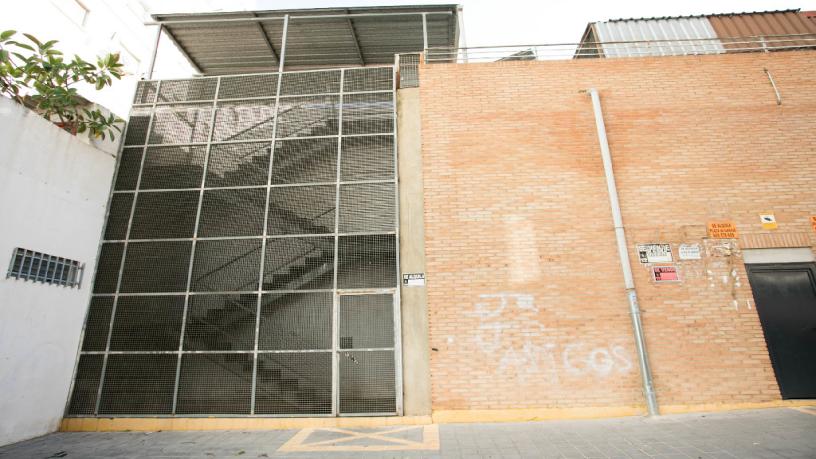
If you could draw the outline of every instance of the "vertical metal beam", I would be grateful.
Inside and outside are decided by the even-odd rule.
[[[282,73],[284,70],[285,58],[287,42],[288,28],[290,17],[287,13],[284,17],[281,46],[280,54],[279,59],[279,67],[278,72],[282,74],[279,77],[279,87],[280,85],[280,80],[283,76]]]
[[[162,32],[164,28],[164,24],[160,24],[157,29],[154,41],[154,44],[149,62],[149,66],[146,73],[146,79],[150,80],[153,78],[153,74],[157,55],[159,45]]]
[[[457,9],[457,16],[459,32],[459,39],[456,46],[462,49],[463,59],[464,63],[468,63],[468,57],[467,42],[466,37],[464,16],[463,7],[459,6]]]
[[[428,47],[428,40],[427,17],[427,13],[422,13],[422,19],[423,41],[423,52],[427,53]]]
[[[592,88],[587,91],[591,97],[606,180],[613,220],[620,262],[624,277],[625,287],[630,307],[630,311],[638,357],[644,394],[646,399],[649,416],[655,416],[659,413],[648,356],[637,297],[633,277],[621,212],[606,131],[599,95],[596,89]]]
[[[332,414],[339,417],[340,404],[339,381],[340,376],[339,361],[340,344],[339,337],[339,306],[340,297],[338,293],[339,247],[339,216],[342,149],[344,88],[345,78],[345,69],[340,69],[340,86],[338,120],[338,136],[336,174],[336,185],[335,208],[333,276],[332,325]]]

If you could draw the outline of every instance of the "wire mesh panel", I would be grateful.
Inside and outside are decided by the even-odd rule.
[[[109,350],[114,351],[170,351],[178,349],[184,305],[184,297],[177,295],[172,296],[126,296],[118,298],[117,306],[110,338]]]
[[[362,184],[346,184],[340,186],[340,233],[385,231],[395,231],[395,218],[396,206],[394,196],[394,183],[364,183]]]
[[[145,150],[145,157],[141,175],[140,190],[161,189],[196,188],[200,186],[203,174],[203,167],[206,150],[204,145],[192,146],[150,147]]]
[[[253,140],[258,139],[272,139],[275,117],[275,99],[264,99],[262,100],[242,100],[223,102],[218,102],[213,135],[213,141]]]
[[[195,101],[210,100],[214,99],[218,80],[207,78],[199,79],[169,80],[163,81],[158,92],[158,102],[176,102]]]
[[[267,240],[263,284],[263,290],[288,290],[329,289],[333,288],[334,258],[334,237],[289,237],[285,238],[275,238]]]
[[[260,270],[261,250],[261,239],[237,239],[235,240],[207,240],[199,241],[196,246],[190,290],[203,292],[210,291],[214,292],[247,291],[257,290]]]
[[[280,138],[338,135],[339,101],[338,96],[310,96],[308,97],[291,97],[281,98],[278,110],[278,123],[276,136]]]
[[[154,112],[152,126],[150,130],[149,144],[182,144],[206,142],[210,131],[212,104],[175,104],[157,107]]]
[[[193,234],[198,204],[199,191],[174,191],[172,192],[143,192],[138,194],[131,225],[129,239],[190,238]]]
[[[375,136],[351,137],[343,139],[341,159],[341,182],[376,180],[393,180],[395,175],[394,156],[394,135],[377,135]]]
[[[104,236],[104,240],[122,240],[126,238],[128,226],[130,220],[134,194],[130,193],[119,193],[112,196],[109,206],[109,210],[108,219]]]
[[[188,267],[191,249],[191,241],[167,241],[165,242],[132,242],[128,244],[119,293],[164,292],[184,292],[186,288]]]
[[[186,320],[184,344],[184,350],[217,351],[252,350],[254,345],[257,302],[257,294],[205,294],[190,297]]]
[[[340,413],[349,414],[369,414],[392,413],[396,412],[395,366],[394,351],[341,351],[339,360],[340,364],[339,387],[339,407]]]
[[[338,288],[350,289],[357,288],[392,288],[396,286],[397,280],[396,249],[395,235],[360,235],[358,236],[340,236],[338,243]]]
[[[223,416],[384,414],[397,412],[396,379],[399,337],[395,335],[395,296],[397,285],[397,227],[393,68],[364,68],[296,72],[140,82],[120,157],[68,412],[70,416],[193,415]]]
[[[376,295],[340,295],[339,313],[340,321],[340,335],[339,344],[341,349],[382,348],[394,348],[394,335],[393,296],[389,294],[380,294]]]
[[[216,354],[208,353],[206,354],[186,354],[182,355],[176,414],[250,414],[253,361],[253,354]]]
[[[299,353],[262,353],[258,355],[258,361],[255,414],[286,415],[305,415],[330,414],[332,410],[332,361],[331,352],[303,352]]]
[[[290,184],[328,182],[334,182],[336,178],[338,138],[302,139],[279,141],[275,144],[274,164],[271,180],[272,184]]]
[[[107,356],[107,362],[98,414],[119,415],[156,414],[170,414],[172,410],[172,403],[178,354],[112,354]]]
[[[95,414],[96,405],[98,390],[102,369],[104,356],[100,354],[86,354],[80,356],[74,378],[71,399],[68,408],[68,414],[73,415],[91,415]]]
[[[221,144],[211,146],[205,184],[208,187],[220,187],[265,185],[267,181],[271,149],[271,142],[259,142],[255,143]]]
[[[260,236],[263,232],[264,207],[266,206],[266,188],[250,188],[248,189],[232,189],[208,190],[204,192],[199,223],[198,236],[204,237]]]
[[[263,294],[259,334],[259,350],[327,350],[332,348],[332,310],[333,296],[330,292],[280,293]]]
[[[91,300],[86,320],[85,330],[82,345],[82,351],[102,351],[106,350],[107,339],[114,300],[114,297],[93,297]]]
[[[322,234],[333,233],[335,224],[336,190],[336,185],[322,185],[318,186],[303,186],[275,187],[270,190],[267,233],[271,235],[300,234]]]
[[[120,159],[114,186],[114,190],[134,190],[136,187],[141,165],[143,150],[142,146],[134,148],[123,148],[120,154]]]

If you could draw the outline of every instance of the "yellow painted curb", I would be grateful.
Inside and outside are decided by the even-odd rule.
[[[775,408],[811,406],[816,406],[816,400],[773,400],[775,401],[761,402],[729,403],[716,403],[688,405],[661,405],[660,410],[661,414],[675,414],[705,412],[711,412]]]
[[[598,407],[564,408],[520,409],[492,410],[442,410],[434,411],[432,417],[434,423],[470,423],[493,422],[520,422],[550,420],[583,419],[621,417],[643,415],[647,412],[645,408],[637,406],[631,407]]]
[[[458,423],[520,422],[552,420],[587,419],[621,417],[646,415],[646,409],[642,406],[621,407],[546,408],[536,409],[476,410],[438,410],[427,416],[292,418],[83,418],[63,418],[59,431],[74,432],[157,431],[236,430],[273,430],[323,428],[358,428]],[[675,414],[777,408],[816,407],[816,400],[777,400],[765,402],[718,404],[674,405],[660,405],[660,414]]]
[[[68,432],[158,431],[227,430],[277,430],[330,427],[336,428],[396,426],[403,425],[424,425],[433,423],[431,416],[405,416],[401,417],[356,417],[334,418],[63,418],[59,431]]]

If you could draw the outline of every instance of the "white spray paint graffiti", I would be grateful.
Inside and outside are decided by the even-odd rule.
[[[573,341],[566,343],[542,342],[541,338],[547,335],[549,331],[539,320],[539,310],[533,295],[513,292],[481,294],[473,310],[465,313],[479,319],[479,326],[475,329],[472,340],[478,350],[496,359],[498,372],[514,374],[523,384],[528,378],[545,378],[554,384],[558,384],[563,374],[570,376],[585,376],[604,378],[617,374],[629,373],[634,368],[629,354],[623,346],[615,344],[592,348],[581,341]],[[507,330],[514,330],[513,337],[525,336],[520,346],[506,334]]]

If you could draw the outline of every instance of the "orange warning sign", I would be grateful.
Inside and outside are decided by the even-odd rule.
[[[708,222],[707,226],[708,232],[708,236],[712,238],[723,239],[731,239],[738,238],[738,231],[733,221],[718,221],[716,222]]]
[[[811,225],[814,231],[816,231],[816,216],[811,216],[810,219]]]

